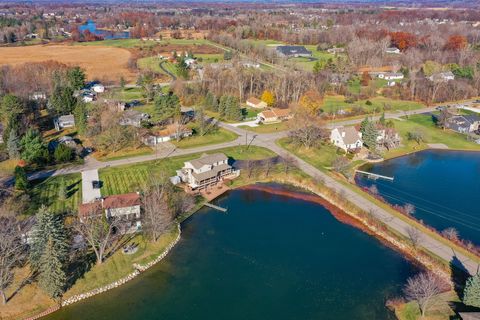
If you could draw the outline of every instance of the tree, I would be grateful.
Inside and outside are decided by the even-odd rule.
[[[443,129],[444,130],[447,128],[449,120],[452,116],[452,115],[448,110],[447,108],[443,108],[440,113],[437,119],[437,126]]]
[[[56,242],[50,233],[44,251],[40,259],[39,274],[38,279],[39,285],[48,295],[54,299],[61,297],[65,288],[67,278],[64,269],[65,268],[66,252],[59,251],[56,246]]]
[[[445,49],[450,50],[454,50],[456,51],[461,50],[466,48],[468,44],[468,41],[466,37],[461,35],[451,35],[448,39],[445,45]]]
[[[189,75],[189,71],[188,66],[185,61],[185,57],[181,56],[178,60],[177,58],[178,61],[176,65],[176,71],[178,76],[184,79],[188,79]]]
[[[205,108],[208,110],[214,111],[214,112],[218,111],[218,100],[213,93],[209,92],[206,95],[204,105],[205,103]]]
[[[85,103],[81,101],[78,101],[74,109],[74,111],[75,125],[77,129],[79,134],[82,135],[86,134],[87,130],[87,111]]]
[[[21,158],[28,163],[32,163],[44,160],[47,156],[48,151],[44,143],[42,138],[38,132],[34,130],[29,129],[21,140]]]
[[[459,239],[459,234],[457,230],[455,228],[451,227],[442,231],[441,234],[448,239],[452,241],[458,241]]]
[[[435,304],[435,297],[442,292],[443,283],[437,276],[430,272],[424,272],[409,278],[405,287],[404,290],[405,295],[408,300],[413,300],[417,302],[421,311],[422,318],[424,318],[427,311],[431,307]]]
[[[370,74],[369,76],[368,72],[364,71],[362,74],[361,82],[360,80],[362,86],[366,87],[368,86],[371,79]]]
[[[421,240],[421,232],[416,228],[412,226],[409,226],[407,229],[407,235],[409,240],[414,248],[417,248]]]
[[[424,131],[420,128],[416,127],[418,128],[414,128],[413,131],[407,133],[407,136],[408,140],[412,140],[417,142],[417,144],[419,144],[424,141],[425,141],[425,135]]]
[[[54,152],[54,157],[56,162],[59,163],[64,163],[69,161],[72,160],[73,156],[73,152],[72,148],[69,147],[62,143],[60,143],[57,147]]]
[[[14,171],[15,181],[15,187],[17,190],[26,191],[29,189],[29,182],[24,168],[20,166],[16,166]]]
[[[304,111],[313,116],[317,116],[320,114],[322,105],[323,105],[323,98],[318,91],[314,90],[308,90],[301,96],[298,103],[300,108],[303,108]]]
[[[85,79],[86,79],[84,71],[79,67],[77,66],[72,68],[68,69],[67,74],[67,80],[69,84],[70,87],[74,90],[79,90],[83,88],[85,84]]]
[[[148,238],[154,242],[172,226],[174,215],[169,205],[170,199],[174,191],[173,187],[167,175],[163,175],[155,178],[149,181],[149,186],[145,188],[142,197],[142,205],[144,212],[142,216],[142,227]]]
[[[7,147],[10,160],[11,159],[16,159],[20,158],[20,142],[19,138],[15,129],[11,129],[10,132],[7,143]]]
[[[320,61],[317,60],[314,65],[313,68],[313,73],[315,74],[319,74],[320,72],[323,68],[321,64],[320,65]]]
[[[275,98],[272,92],[268,90],[266,90],[262,93],[261,100],[264,102],[270,107],[272,107],[275,103]]]
[[[0,217],[0,296],[2,297],[2,301],[4,305],[7,303],[6,291],[13,282],[15,268],[21,266],[27,255],[26,245],[24,239],[22,238],[24,233],[24,225],[19,222],[13,217]]]
[[[332,163],[333,170],[347,177],[349,174],[350,161],[345,157],[343,156],[339,156],[335,158]]]
[[[137,85],[138,85],[142,88],[143,94],[147,101],[145,102],[151,102],[155,95],[154,84],[154,75],[150,72],[146,72],[148,73],[140,74],[137,80]]]
[[[155,99],[155,110],[158,116],[162,119],[166,119],[174,116],[175,115],[180,113],[180,98],[172,92],[170,92],[166,95],[158,95]]]
[[[225,118],[228,120],[237,121],[241,121],[243,117],[239,102],[237,98],[233,96],[228,96],[226,103],[225,114]]]
[[[231,50],[227,50],[225,51],[224,52],[224,60],[231,60],[233,58],[233,54]]]
[[[464,290],[463,299],[464,304],[469,306],[480,307],[480,274],[478,273],[469,278],[466,283]]]
[[[385,112],[383,112],[380,117],[379,119],[379,123],[384,126],[386,125],[385,114]]]
[[[362,138],[365,145],[372,151],[376,149],[377,143],[378,132],[375,126],[375,124],[366,117],[362,122],[360,127],[360,131],[362,134]]]
[[[124,90],[126,85],[126,81],[124,77],[122,75],[120,78],[120,86],[122,90]]]
[[[406,51],[405,50],[416,46],[418,42],[417,38],[414,34],[406,32],[400,31],[398,32],[392,32],[389,34],[391,39],[392,45],[393,45],[402,51]]]
[[[61,86],[59,85],[55,87],[51,97],[50,98],[48,107],[53,111],[55,115],[63,115],[72,113],[77,103],[77,99],[74,95],[74,89],[69,86]]]
[[[107,220],[100,207],[94,208],[84,216],[74,225],[74,229],[86,240],[89,246],[94,252],[96,256],[96,261],[97,265],[102,264],[107,253],[114,248],[114,245],[121,236],[120,232],[113,232],[121,225],[122,221],[120,218],[112,217]]]
[[[67,196],[67,191],[65,179],[61,178],[59,183],[58,190],[58,198],[61,202],[62,201],[66,200]]]
[[[36,222],[32,229],[31,235],[30,252],[30,262],[33,269],[42,272],[41,266],[45,262],[42,258],[47,250],[47,245],[50,243],[52,247],[48,250],[55,250],[57,257],[62,265],[66,263],[68,255],[69,245],[67,234],[65,228],[63,219],[61,215],[52,213],[43,205],[36,214]]]
[[[328,130],[326,129],[322,120],[317,116],[311,115],[309,111],[300,107],[296,109],[294,118],[289,122],[290,130],[288,134],[291,140],[295,143],[304,147],[309,148],[316,146],[322,142],[325,141],[329,134]]]

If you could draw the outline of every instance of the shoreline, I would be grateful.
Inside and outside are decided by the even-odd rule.
[[[384,232],[377,227],[370,225],[357,214],[350,211],[333,199],[325,194],[295,180],[290,178],[286,180],[275,178],[268,181],[260,181],[248,183],[234,187],[230,190],[255,190],[268,192],[274,194],[302,200],[318,204],[326,208],[332,215],[336,219],[340,222],[354,227],[374,237],[384,245],[390,248],[403,256],[407,260],[433,272],[445,279],[450,283],[450,276],[435,263],[418,254],[420,252],[410,252],[412,248]],[[91,297],[114,289],[137,277],[164,259],[178,243],[181,238],[181,224],[187,219],[203,207],[203,205],[194,208],[191,213],[181,216],[179,221],[175,222],[178,229],[178,235],[156,258],[144,265],[134,264],[134,271],[130,273],[126,276],[104,286],[71,297],[61,302],[61,306],[54,306],[34,316],[25,318],[25,320],[34,320],[39,319],[64,307]],[[267,185],[261,185],[261,183],[277,183],[283,186],[292,186],[299,189],[299,191],[282,189],[277,189]],[[301,189],[310,193],[301,193]]]

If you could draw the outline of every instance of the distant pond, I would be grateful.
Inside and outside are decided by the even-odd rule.
[[[216,202],[229,210],[226,214],[205,207],[182,224],[182,240],[163,261],[145,273],[120,288],[67,307],[45,319],[102,319],[109,320],[144,319],[199,320],[208,319],[253,320],[276,319],[370,320],[395,318],[384,306],[386,299],[399,295],[407,278],[419,270],[395,251],[383,245],[376,239],[349,225],[344,224],[335,219],[322,205],[256,190],[233,190]]]
[[[95,22],[91,20],[88,20],[86,24],[81,25],[78,29],[82,33],[87,30],[96,35],[99,36],[104,37],[102,38],[106,40],[113,39],[123,39],[130,38],[130,33],[126,31],[112,31],[100,29],[97,29]]]
[[[401,205],[408,203],[415,205],[414,216],[440,231],[450,227],[457,229],[461,237],[480,245],[480,206],[478,201],[480,194],[480,153],[476,152],[450,151],[446,150],[426,150],[372,165],[365,166],[363,170],[394,177],[394,181],[378,180],[374,181],[364,176],[357,175],[357,184],[364,187],[376,186],[381,196],[390,203]]]

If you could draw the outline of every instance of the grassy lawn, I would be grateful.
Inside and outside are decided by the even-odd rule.
[[[221,128],[213,132],[205,134],[204,136],[200,136],[195,134],[193,136],[185,138],[179,141],[170,141],[179,148],[185,149],[199,147],[207,145],[216,144],[227,142],[235,140],[238,136],[234,133],[230,131]]]
[[[156,56],[151,56],[153,57],[148,57],[142,58],[137,60],[137,66],[142,70],[152,71],[153,72],[168,75],[160,66],[160,64],[163,60]],[[177,74],[177,70],[175,64],[171,62],[167,61],[165,61],[163,65],[165,69],[175,75]]]
[[[293,61],[298,66],[307,71],[313,71],[313,68],[316,62],[319,61],[321,62],[324,61],[326,62],[329,58],[335,59],[335,55],[331,54],[326,51],[318,51],[316,45],[305,45],[306,49],[312,52],[312,55],[314,59],[311,59],[303,57],[293,58],[289,59],[289,61]]]
[[[455,319],[452,318],[455,314],[449,306],[448,302],[451,301],[458,302],[459,300],[454,292],[447,292],[439,295],[435,297],[436,302],[434,306],[426,312],[426,319],[433,320],[444,320]],[[419,307],[417,303],[412,301],[412,302],[405,303],[395,308],[395,315],[398,320],[414,320],[421,319],[421,313]]]
[[[116,152],[104,153],[95,152],[93,155],[97,160],[102,161],[107,161],[118,160],[126,158],[134,157],[139,156],[149,155],[154,153],[153,149],[147,146],[141,146],[143,147],[135,148],[125,148],[120,150]]]
[[[110,93],[113,99],[125,101],[138,100],[142,100],[144,99],[142,91],[142,89],[137,87],[133,87],[135,88],[125,88],[122,90],[121,88],[112,90]]]
[[[32,181],[33,186],[30,195],[32,200],[30,209],[30,213],[34,214],[34,211],[42,205],[46,205],[52,212],[61,213],[68,211],[76,210],[81,200],[82,195],[81,188],[81,173],[75,173],[58,177],[52,177],[45,179]],[[59,190],[59,186],[62,179],[64,179],[67,190],[67,198],[63,201],[58,198]]]
[[[87,42],[76,42],[75,45],[86,46],[106,46],[122,48],[131,48],[139,46],[148,45],[153,45],[156,43],[153,41],[143,41],[139,39],[112,39],[108,40],[99,41]]]
[[[282,122],[270,124],[260,124],[256,127],[244,126],[239,126],[239,129],[240,128],[254,132],[259,133],[272,133],[280,131],[284,131],[289,129],[288,125],[288,121],[284,121]]]
[[[350,103],[345,102],[345,97],[340,95],[329,95],[325,97],[323,103],[323,111],[329,113],[336,112],[339,110],[343,110],[348,112],[356,106],[361,107],[368,113],[388,111],[394,111],[398,110],[402,111],[406,111],[418,109],[425,107],[422,103],[413,101],[396,100],[388,98],[381,96],[379,96],[364,100],[360,100]],[[367,105],[367,100],[371,102],[371,105]]]
[[[291,143],[290,138],[283,138],[279,140],[278,139],[277,144],[283,148],[301,156],[304,160],[323,171],[327,170],[331,165],[333,161],[337,156],[336,152],[337,148],[332,145],[328,144],[315,148],[311,148],[299,147],[298,145]]]
[[[14,160],[8,159],[9,160],[1,161],[0,164],[0,178],[12,175],[14,172],[14,170],[18,163],[18,160]]]
[[[384,158],[390,158],[420,150],[428,148],[427,144],[436,143],[441,143],[447,145],[450,149],[467,150],[480,151],[480,145],[467,140],[466,136],[449,130],[443,130],[435,126],[430,115],[413,115],[404,121],[394,120],[396,130],[398,131],[402,138],[402,147],[399,148],[386,153]],[[418,145],[417,142],[408,140],[408,133],[418,129],[420,129],[424,134],[426,140]]]
[[[206,64],[210,63],[223,62],[224,60],[224,55],[222,54],[194,54],[194,55],[198,60],[202,59],[200,60],[202,61],[198,61],[202,64]]]

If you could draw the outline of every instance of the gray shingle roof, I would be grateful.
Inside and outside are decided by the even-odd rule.
[[[276,50],[286,56],[298,54],[312,54],[312,52],[308,50],[303,46],[278,46],[277,45]]]
[[[228,160],[228,158],[225,154],[221,153],[216,153],[214,154],[208,155],[204,154],[201,158],[192,160],[190,162],[195,169],[199,169],[205,165],[213,165],[213,163],[216,163],[221,161]]]

